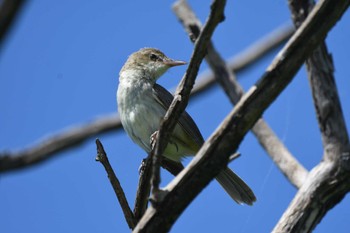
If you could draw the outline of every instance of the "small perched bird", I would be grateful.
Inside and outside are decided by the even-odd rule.
[[[117,94],[117,99],[120,117],[123,127],[132,140],[141,147],[148,153],[151,151],[151,136],[159,129],[160,123],[172,101],[173,97],[166,89],[156,83],[159,77],[161,76],[171,67],[183,65],[187,62],[174,60],[167,57],[164,53],[157,49],[151,48],[144,48],[130,55],[119,74],[119,84]],[[184,112],[170,137],[169,142],[163,154],[166,158],[180,163],[183,157],[195,155],[199,150],[204,142],[204,140],[196,124],[187,112]],[[253,192],[243,180],[227,167],[219,173],[216,179],[231,197],[239,204],[245,203],[251,206],[256,199]]]

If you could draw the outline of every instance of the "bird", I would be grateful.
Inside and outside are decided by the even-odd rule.
[[[186,64],[186,62],[169,58],[163,52],[158,49],[152,48],[142,48],[129,56],[119,73],[119,82],[117,92],[117,98],[118,112],[124,129],[133,142],[140,146],[147,153],[151,152],[151,138],[154,133],[158,131],[162,120],[173,99],[173,95],[156,82],[169,68]],[[184,157],[193,156],[199,151],[204,142],[203,137],[195,122],[188,113],[184,111],[170,136],[169,141],[162,155],[166,158],[172,161],[180,163]],[[215,178],[236,203],[251,205],[256,201],[256,197],[251,189],[240,177],[226,166]]]

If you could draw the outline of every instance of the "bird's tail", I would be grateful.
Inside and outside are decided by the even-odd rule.
[[[253,192],[247,184],[237,175],[231,170],[229,168],[225,168],[227,169],[222,170],[216,178],[216,179],[225,190],[231,197],[233,200],[239,204],[246,203],[244,204],[252,205],[256,200],[256,198]]]

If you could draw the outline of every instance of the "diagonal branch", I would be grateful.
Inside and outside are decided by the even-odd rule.
[[[259,40],[251,45],[246,49],[229,59],[226,64],[230,70],[234,73],[238,73],[249,68],[249,67],[255,63],[251,62],[257,60],[263,56],[268,52],[280,46],[285,43],[288,38],[294,33],[294,27],[288,23],[275,29]],[[213,86],[213,84],[216,84],[216,80],[214,74],[208,70],[208,71],[203,72],[196,83],[191,94],[194,96],[201,93],[201,91]]]
[[[0,2],[0,49],[3,44],[5,38],[9,30],[16,18],[18,14],[21,9],[26,2],[25,0],[4,0]]]
[[[45,138],[34,144],[28,148],[21,149],[20,151],[8,151],[0,153],[0,172],[13,171],[13,170],[22,169],[45,161],[59,155],[60,152],[74,148],[85,142],[98,134],[107,133],[121,129],[121,123],[119,117],[115,114],[112,115],[104,116],[93,121],[79,126],[74,126]],[[284,26],[273,31],[267,36],[255,43],[250,47],[237,55],[228,62],[230,69],[236,70],[237,72],[247,68],[253,64],[258,60],[278,46],[282,44],[286,39],[290,37],[293,31],[290,26]],[[212,73],[208,72],[204,72],[199,79],[192,91],[192,95],[196,96],[201,94],[209,88],[215,83],[215,79]],[[252,52],[255,49],[256,53]]]
[[[224,11],[226,0],[214,0],[211,6],[211,10],[207,20],[195,44],[193,53],[186,72],[179,85],[175,93],[174,98],[161,123],[160,128],[157,134],[157,138],[155,148],[152,152],[152,155],[154,152],[153,163],[153,174],[152,185],[154,190],[158,191],[160,180],[160,171],[159,171],[161,156],[168,143],[169,137],[176,125],[181,115],[185,109],[188,103],[190,94],[192,89],[201,63],[207,52],[207,48],[211,37],[217,25],[224,20]]]
[[[99,161],[104,167],[106,171],[111,184],[116,195],[120,205],[122,209],[127,223],[130,229],[134,228],[136,224],[136,220],[130,208],[121,185],[112,168],[110,164],[106,153],[104,149],[102,144],[99,139],[96,139],[97,153],[96,161]]]
[[[27,149],[23,149],[17,152],[3,152],[0,157],[0,172],[10,171],[23,168],[45,161],[50,158],[57,156],[59,152],[79,146],[82,143],[88,138],[103,132],[105,133],[117,129],[121,129],[121,123],[119,118],[114,113],[113,115],[107,116],[84,125],[72,127],[68,129],[43,139],[43,140]]]
[[[306,178],[308,173],[307,171],[288,150],[275,134],[265,121],[261,118],[252,129],[253,132],[262,146],[268,153],[278,167],[291,183],[298,188],[300,187]],[[216,50],[212,42],[210,42],[208,49],[208,53],[206,56],[206,60],[215,74],[216,79],[224,90],[229,98],[232,104],[236,104],[244,93],[243,88],[239,85],[233,72],[230,71],[224,60]],[[198,31],[200,31],[201,25],[200,21],[197,18],[186,1],[180,0],[173,5],[173,10],[185,28],[191,40],[194,41],[198,36]]]
[[[134,232],[167,232],[175,221],[183,211],[196,196],[226,165],[227,160],[232,152],[236,150],[247,132],[261,116],[263,112],[277,97],[291,81],[307,57],[324,39],[329,31],[341,17],[350,4],[350,0],[340,0],[335,2],[331,0],[323,0],[317,5],[305,22],[297,31],[286,45],[273,61],[263,76],[258,82],[240,101],[210,138],[205,143],[191,162],[166,188],[168,193],[156,209],[150,206],[136,227]],[[312,195],[307,197],[309,200]],[[323,27],[319,27],[322,23]]]
[[[151,175],[152,163],[148,156],[147,158],[143,159],[141,165],[139,169],[139,179],[134,208],[133,212],[135,217],[136,222],[138,222],[141,218],[147,209],[149,196],[151,187],[151,185],[149,182]]]

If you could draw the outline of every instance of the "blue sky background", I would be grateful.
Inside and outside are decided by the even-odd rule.
[[[67,1],[51,1],[37,0],[28,2],[0,51],[0,150],[11,150],[29,146],[44,137],[67,127],[92,120],[99,116],[117,111],[115,96],[118,80],[118,73],[128,55],[142,47],[156,47],[162,50],[170,57],[188,61],[193,47],[182,27],[172,12],[170,7],[173,1]],[[1,232],[8,233],[33,232],[129,232],[121,210],[102,166],[94,160],[97,153],[92,139],[80,147],[63,153],[54,159],[34,167],[16,172],[0,174],[0,218]],[[275,225],[297,191],[282,175],[259,145],[254,137],[249,133],[240,147],[241,157],[230,165],[254,190],[258,199],[253,207],[235,205],[216,182],[212,182],[185,211],[174,226],[171,232],[269,232]],[[323,151],[309,87],[303,67],[292,83],[271,107],[263,115],[277,134],[295,156],[309,169],[321,161]],[[213,40],[219,52],[227,59],[239,52],[278,26],[291,20],[286,1],[278,0],[261,1],[228,1],[226,9],[226,19],[216,30]],[[106,135],[99,135],[130,203],[134,203],[140,161],[146,155],[122,132]],[[349,82],[350,40],[350,15],[348,11],[343,18],[329,34],[326,41],[334,59],[336,80],[347,124],[350,118],[350,86]],[[206,139],[233,107],[220,88],[216,87],[190,103],[188,109]],[[350,199],[348,195],[341,204],[332,209],[317,227],[315,232],[348,232],[348,220],[350,216]],[[252,68],[237,75],[246,90],[258,80],[275,55],[269,55]],[[173,88],[179,81],[187,67],[176,67],[169,71],[159,82],[167,88]],[[204,21],[209,11],[210,1],[189,1],[197,15]],[[166,185],[172,177],[164,171],[162,184]],[[207,65],[203,62],[201,71],[207,70]]]

